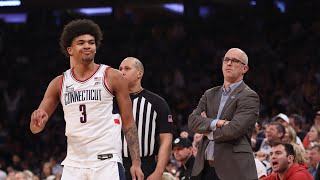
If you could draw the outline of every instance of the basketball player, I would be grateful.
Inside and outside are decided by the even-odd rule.
[[[142,165],[141,164],[142,170],[146,178],[151,180],[156,179],[156,180],[161,179],[161,177],[169,160],[171,152],[172,140],[172,134],[173,126],[171,113],[168,105],[164,99],[157,95],[145,89],[141,86],[141,82],[144,72],[143,64],[137,59],[133,57],[128,57],[122,61],[119,68],[123,75],[129,82],[129,90],[133,106],[133,114],[138,130],[140,150],[140,154]],[[125,138],[123,141],[123,154],[124,158],[123,160],[125,168],[129,168],[131,165],[130,155],[127,149],[127,142]],[[131,177],[126,176],[128,180]],[[156,160],[157,154],[159,158]]]
[[[139,148],[137,131],[132,114],[132,105],[130,100],[127,82],[120,72],[106,65],[99,65],[94,62],[95,53],[101,42],[102,38],[102,33],[99,26],[90,20],[81,19],[72,21],[64,27],[60,40],[60,45],[63,52],[73,61],[72,68],[52,80],[47,89],[43,99],[38,108],[31,114],[30,128],[33,133],[37,133],[41,132],[60,101],[63,107],[65,122],[66,120],[66,134],[68,143],[67,152],[67,156],[62,163],[64,167],[61,180],[86,180],[93,179],[97,180],[114,179],[125,179],[124,169],[122,165],[122,156],[121,128],[122,128],[127,141],[133,163],[130,172],[133,179],[143,180],[143,174],[140,167],[141,163],[139,155]]]

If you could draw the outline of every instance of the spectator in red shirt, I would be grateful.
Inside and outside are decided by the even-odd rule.
[[[300,165],[296,163],[294,163],[295,155],[293,147],[291,144],[280,142],[276,142],[278,143],[274,143],[271,149],[270,156],[270,160],[273,172],[275,172],[262,179],[265,180],[313,180],[312,176],[304,165]]]

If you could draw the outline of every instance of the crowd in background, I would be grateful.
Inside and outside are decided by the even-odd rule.
[[[225,11],[221,9],[215,16],[195,22],[184,18],[179,18],[169,21],[156,21],[152,23],[145,23],[125,15],[115,16],[113,20],[109,22],[100,17],[92,19],[102,27],[104,34],[104,40],[101,48],[97,53],[96,62],[110,65],[117,69],[122,59],[128,56],[134,56],[140,59],[145,65],[145,72],[143,83],[145,87],[162,96],[168,103],[173,114],[175,132],[174,136],[179,137],[181,132],[188,132],[188,138],[193,139],[194,134],[188,130],[187,121],[189,115],[206,89],[222,84],[221,59],[227,49],[234,47],[238,47],[246,51],[249,57],[249,64],[250,70],[246,75],[244,81],[258,93],[261,102],[259,119],[256,134],[253,138],[253,147],[258,157],[267,166],[268,151],[261,153],[259,145],[263,143],[263,138],[272,137],[273,127],[278,131],[279,124],[274,124],[275,117],[280,113],[288,115],[289,120],[292,114],[299,115],[302,132],[309,132],[308,139],[302,138],[286,117],[282,118],[287,124],[283,133],[286,142],[297,134],[302,143],[307,140],[312,142],[301,145],[301,163],[305,163],[311,170],[320,160],[307,159],[319,140],[320,134],[319,126],[315,124],[316,112],[320,110],[320,48],[318,43],[320,39],[320,19],[310,18],[309,13],[310,9],[306,8],[303,16],[283,14],[276,10],[268,12],[268,16],[254,11]],[[77,16],[67,13],[60,16],[59,23],[51,17],[37,24],[37,18],[32,16],[26,24],[10,24],[0,23],[0,170],[0,180],[3,171],[9,176],[13,176],[23,172],[37,175],[40,179],[53,178],[61,173],[62,168],[59,164],[66,155],[66,139],[64,135],[64,121],[61,106],[52,116],[45,130],[41,134],[33,135],[29,129],[30,115],[39,103],[51,79],[69,68],[68,60],[60,51],[58,41],[63,25]],[[170,165],[179,166],[173,156]],[[312,139],[313,132],[318,136]],[[320,148],[316,150],[320,153]]]

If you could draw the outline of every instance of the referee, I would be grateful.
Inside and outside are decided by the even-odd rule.
[[[134,119],[137,126],[139,139],[140,155],[142,164],[141,165],[142,170],[146,179],[161,179],[163,173],[170,157],[172,144],[172,132],[173,128],[172,117],[169,107],[165,100],[158,95],[145,89],[141,86],[141,82],[144,72],[143,64],[137,58],[131,57],[126,57],[121,63],[119,69],[129,82],[129,89],[132,102]],[[127,143],[123,136],[123,163],[126,170],[126,178],[131,179],[130,171],[131,161]],[[162,157],[157,159],[157,156]]]

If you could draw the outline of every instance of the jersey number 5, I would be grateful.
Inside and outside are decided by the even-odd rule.
[[[82,123],[86,123],[87,121],[86,106],[83,104],[82,103],[79,107],[79,111],[81,111],[83,116],[84,117],[80,117],[80,122]]]

